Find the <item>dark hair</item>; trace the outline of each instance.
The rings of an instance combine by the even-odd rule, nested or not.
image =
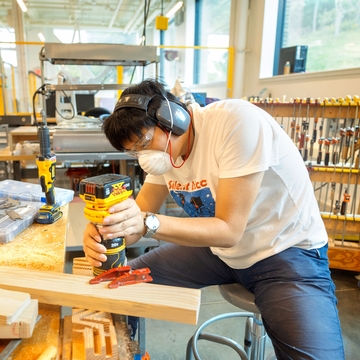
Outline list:
[[[112,146],[119,151],[125,151],[123,144],[127,142],[137,141],[143,134],[143,130],[157,125],[157,120],[155,120],[155,115],[156,111],[160,106],[162,100],[166,97],[170,100],[176,100],[175,96],[165,90],[166,85],[158,80],[152,79],[147,79],[138,84],[128,87],[123,91],[122,96],[132,94],[143,95],[152,97],[152,99],[149,103],[147,114],[144,110],[129,107],[120,109],[112,113],[104,122],[102,127],[105,134]]]

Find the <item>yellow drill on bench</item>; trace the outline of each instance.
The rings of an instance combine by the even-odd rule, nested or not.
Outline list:
[[[79,195],[86,205],[84,211],[84,216],[98,228],[102,226],[103,219],[109,215],[109,208],[114,205],[127,199],[132,194],[130,177],[117,174],[105,174],[88,178],[82,180],[79,185]],[[101,236],[102,240],[101,243],[105,246],[107,250],[105,254],[107,257],[107,261],[103,263],[100,268],[93,267],[93,272],[95,276],[100,274],[105,271],[116,267],[123,266],[126,258],[125,249],[125,238],[121,237],[107,240],[105,236]]]

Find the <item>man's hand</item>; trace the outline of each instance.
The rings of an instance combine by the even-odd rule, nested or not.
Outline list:
[[[101,240],[101,237],[98,232],[94,224],[89,223],[86,228],[84,232],[83,241],[83,248],[87,260],[92,266],[97,267],[101,267],[102,263],[106,261],[107,257],[103,254],[106,252],[106,248],[100,244]]]

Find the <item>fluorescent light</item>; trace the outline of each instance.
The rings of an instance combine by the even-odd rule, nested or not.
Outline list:
[[[38,34],[39,39],[43,42],[45,42],[45,38],[43,34],[40,32]]]
[[[23,12],[27,12],[27,8],[23,1],[24,0],[17,0],[17,2]]]
[[[180,2],[176,3],[174,7],[165,15],[167,18],[171,18],[183,5],[183,1],[178,1]]]

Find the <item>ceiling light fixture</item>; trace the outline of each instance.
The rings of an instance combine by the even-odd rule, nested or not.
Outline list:
[[[39,39],[43,42],[45,42],[45,38],[43,34],[41,33],[43,32],[39,32],[38,35]]]
[[[167,18],[171,18],[183,5],[183,1],[178,1],[180,2],[177,2],[173,8],[165,15]]]
[[[27,12],[27,8],[23,1],[24,0],[17,0],[17,2],[19,6],[23,12]]]

